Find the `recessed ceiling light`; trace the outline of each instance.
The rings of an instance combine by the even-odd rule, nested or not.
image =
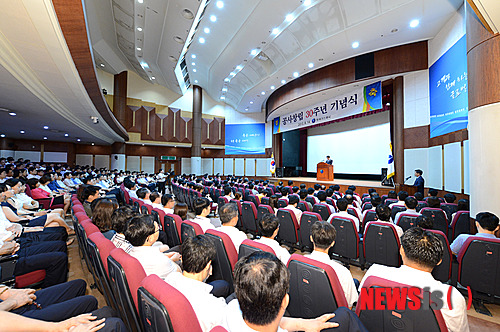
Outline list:
[[[310,6],[311,4],[311,0],[305,0],[304,3],[305,6]]]
[[[82,140],[79,138],[77,138],[77,141],[80,142]]]
[[[299,73],[298,72],[294,72],[293,75],[293,77],[298,78],[299,77]]]
[[[261,95],[265,95],[265,93],[267,92],[263,91],[262,90]]]
[[[142,4],[143,2],[143,0],[137,0],[139,1],[137,2]]]
[[[139,51],[143,50],[139,47],[135,48]]]
[[[141,66],[144,68],[149,68],[148,64],[145,62],[141,62]]]
[[[137,30],[140,32],[143,30],[142,27],[137,27]]]
[[[250,100],[250,104],[253,104],[255,102],[251,101]]]
[[[410,22],[410,27],[413,28],[417,27],[419,24],[419,20],[417,19],[415,19]]]
[[[309,63],[308,66],[309,68],[313,68],[314,66],[314,64],[313,63]]]
[[[197,70],[198,69],[193,69],[193,73],[194,71],[196,74]]]
[[[70,135],[67,133],[66,132],[64,136],[67,137]]]
[[[47,140],[47,137],[43,137],[44,140]]]
[[[257,55],[259,51],[257,50],[259,49],[253,49],[250,54],[253,56]]]
[[[239,64],[236,68],[236,70],[242,70],[243,67],[240,65]]]
[[[25,134],[25,131],[23,130],[20,131],[21,134]]]
[[[229,78],[225,78],[224,81],[225,82],[230,82],[230,79]]]
[[[194,54],[192,54],[191,57],[192,59],[196,59],[197,56]]]
[[[193,81],[197,84],[198,82],[198,80]]]
[[[282,81],[281,79],[281,84],[285,84],[286,82],[287,81],[283,79]]]
[[[275,28],[272,30],[272,34],[277,35],[279,32],[280,31],[279,28]]]
[[[222,92],[227,92],[228,90],[225,86],[222,90]]]
[[[94,146],[96,144],[92,142],[92,144],[90,145]]]
[[[9,112],[9,115],[11,116],[15,116],[18,115],[14,112]]]
[[[221,100],[225,100],[225,96],[221,96],[220,98]]]
[[[210,32],[210,28],[206,27],[205,29],[204,27],[204,32],[207,34],[211,33]]]
[[[48,130],[50,128],[48,126],[44,126],[43,129]]]
[[[155,77],[153,76],[150,78],[153,80],[155,80]]]
[[[200,37],[199,40],[200,43],[203,44],[204,44],[206,40],[204,39],[206,38]]]
[[[6,135],[5,134],[1,134],[0,137],[4,138]]]
[[[217,17],[215,15],[211,15],[210,17],[210,21],[212,22],[216,22],[217,21]]]
[[[294,18],[294,15],[293,14],[290,14],[286,15],[285,19],[287,22],[291,22]]]
[[[237,73],[232,72],[231,71],[230,76],[234,77],[236,74]]]
[[[269,88],[272,90],[276,89],[275,88],[275,86],[274,85]]]
[[[224,6],[224,2],[222,1],[217,1],[216,4],[217,8],[222,9]]]
[[[245,111],[248,111],[249,109],[250,108],[245,108]]]
[[[356,41],[352,43],[352,48],[354,48],[354,49],[359,47],[359,42]]]
[[[101,63],[100,66],[102,67],[106,66],[105,65]]]
[[[197,64],[194,62],[192,62],[191,65],[194,66]]]

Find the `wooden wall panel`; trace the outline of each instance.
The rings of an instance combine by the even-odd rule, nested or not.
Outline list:
[[[174,130],[175,126],[174,119],[175,115],[170,108],[169,110],[168,108],[168,115],[167,117],[163,119],[163,135],[162,133],[163,140],[170,142],[178,142],[178,140],[174,135]]]
[[[141,112],[138,111],[142,108],[140,107],[127,105],[127,111],[126,115],[127,119],[127,124],[131,125],[127,129],[128,132],[132,132],[139,133],[141,132]],[[134,120],[134,116],[135,118],[135,123]]]
[[[374,57],[375,77],[379,77],[389,75],[427,69],[428,65],[428,46],[427,41],[420,42],[399,46],[374,52]]]
[[[225,145],[225,119],[223,118],[215,118],[214,120],[219,123],[218,126],[217,126],[219,130],[217,132],[217,139],[214,144],[221,145]]]
[[[139,109],[141,121],[141,140],[154,140],[152,133],[154,136],[154,130],[151,129],[155,127],[153,127],[151,122],[151,115],[153,111],[154,113],[155,108],[153,107],[143,106]]]
[[[424,148],[443,145],[456,142],[462,142],[468,140],[468,130],[464,129],[447,134],[432,138],[430,138],[430,127],[429,125],[423,126],[404,129],[404,149]]]
[[[201,127],[202,125],[201,142],[203,144],[212,144],[212,142],[210,138],[211,133],[212,135],[211,131],[213,128],[212,124],[214,121],[215,120],[211,119],[202,118]]]

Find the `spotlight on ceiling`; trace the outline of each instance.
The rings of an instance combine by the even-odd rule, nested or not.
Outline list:
[[[294,19],[294,15],[292,14],[287,14],[285,18],[286,22],[290,22]]]
[[[224,2],[222,1],[217,1],[216,4],[217,8],[222,9],[224,6]]]
[[[293,75],[294,78],[298,78],[299,77],[299,73],[298,72],[294,72]]]
[[[48,126],[44,126],[43,129],[48,130],[50,128]]]
[[[287,81],[283,79],[282,81],[281,79],[281,84],[285,84],[286,82]]]
[[[192,54],[191,57],[192,59],[196,59],[196,55],[194,54]]]
[[[211,15],[210,17],[210,21],[212,22],[216,22],[217,21],[217,17],[215,15]]]
[[[200,36],[199,41],[202,45],[203,44],[206,42],[205,38],[201,37]]]
[[[359,42],[356,41],[352,43],[352,48],[356,49],[357,48],[359,47]]]
[[[140,32],[143,30],[142,27],[137,27],[137,30]]]
[[[410,27],[412,28],[416,28],[419,24],[419,20],[417,19],[412,20],[410,23]]]
[[[204,27],[204,33],[209,34],[210,32],[210,28],[206,27],[205,29]]]
[[[308,66],[309,68],[313,68],[314,66],[314,64],[313,63],[309,63]]]
[[[18,115],[14,112],[9,112],[9,115],[11,116],[15,116]]]

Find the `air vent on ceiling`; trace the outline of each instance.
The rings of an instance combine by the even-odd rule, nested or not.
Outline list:
[[[172,62],[177,63],[177,58],[176,58],[173,56],[169,56],[168,59]]]
[[[174,42],[175,41],[180,44],[184,44],[184,39],[179,36],[174,36],[173,40],[174,38]]]
[[[181,15],[186,19],[190,20],[194,18],[194,15],[192,11],[187,8],[182,10]]]

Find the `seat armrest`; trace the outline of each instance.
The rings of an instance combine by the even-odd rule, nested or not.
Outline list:
[[[4,263],[5,262],[9,262],[15,260],[17,261],[19,259],[19,255],[17,254],[14,254],[10,255],[4,255],[0,256],[0,265]]]
[[[19,257],[16,253],[12,255],[8,255],[0,256],[0,283],[9,284],[9,285],[14,283],[15,281],[14,271]]]

